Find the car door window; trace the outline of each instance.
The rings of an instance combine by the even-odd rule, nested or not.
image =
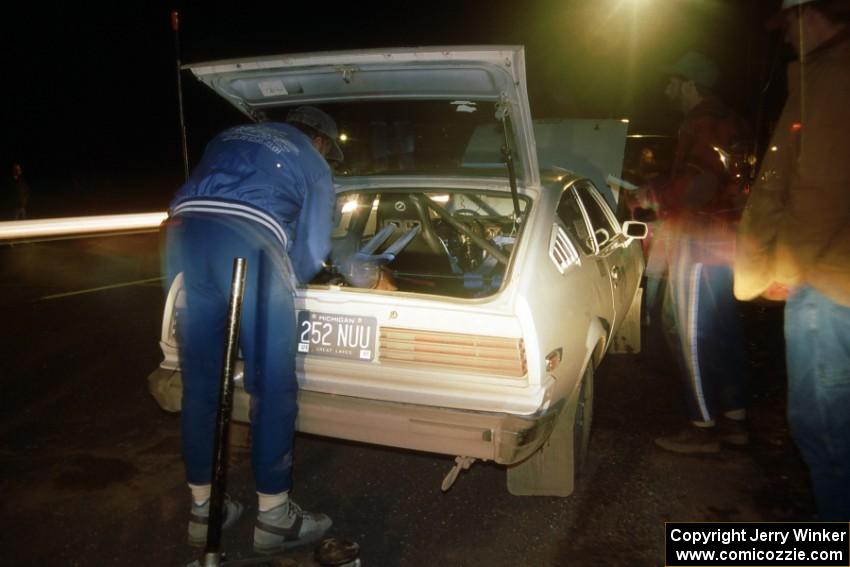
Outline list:
[[[618,233],[617,224],[613,215],[607,205],[602,202],[598,192],[591,182],[586,180],[581,180],[575,184],[575,188],[587,214],[591,227],[592,234],[599,249],[603,248],[614,240]]]
[[[559,218],[563,223],[570,238],[584,253],[589,255],[594,253],[593,241],[580,204],[578,201],[573,189],[567,189],[562,195],[557,210],[557,214]]]

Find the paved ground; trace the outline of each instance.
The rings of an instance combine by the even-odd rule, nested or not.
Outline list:
[[[512,497],[506,492],[503,468],[477,463],[444,495],[439,484],[452,463],[451,458],[302,436],[297,439],[295,499],[306,508],[328,512],[336,522],[332,533],[360,542],[364,566],[529,566],[661,565],[663,521],[741,521],[810,519],[812,507],[804,470],[789,439],[784,417],[784,380],[778,311],[749,309],[753,369],[752,447],[708,457],[685,457],[656,450],[652,438],[673,430],[684,421],[677,384],[661,342],[651,335],[644,355],[609,356],[598,372],[595,424],[587,473],[572,498]],[[157,343],[163,294],[156,281],[55,298],[49,296],[124,282],[143,281],[158,276],[157,240],[151,235],[0,247],[0,299],[6,322],[0,364],[0,543],[7,565],[183,565],[199,555],[184,544],[189,502],[182,479],[178,417],[160,411],[146,391],[145,376],[160,362]],[[251,521],[256,509],[251,477],[244,458],[237,454],[231,467],[229,492],[246,504],[246,517],[225,534],[224,545],[234,558],[244,556],[250,549]]]

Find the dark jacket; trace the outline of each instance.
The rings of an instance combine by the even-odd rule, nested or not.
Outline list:
[[[749,131],[742,119],[714,96],[709,95],[689,112],[685,116],[679,130],[671,177],[662,197],[662,203],[668,215],[687,214],[693,212],[711,212],[734,208],[734,187],[739,183],[730,176],[728,157],[734,150],[734,146],[749,137]]]
[[[714,96],[709,95],[688,113],[680,126],[674,161],[670,176],[658,192],[661,217],[665,222],[668,235],[674,242],[686,243],[688,249],[683,258],[687,261],[717,264],[731,264],[734,254],[735,226],[740,213],[741,180],[735,178],[730,169],[729,159],[735,145],[749,138],[749,130],[741,118]]]
[[[15,209],[25,209],[28,205],[30,189],[28,185],[22,177],[11,177],[9,183],[9,193],[7,198]]]

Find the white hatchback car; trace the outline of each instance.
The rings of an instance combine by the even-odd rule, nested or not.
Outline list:
[[[288,108],[304,104],[317,105],[336,118],[346,158],[336,169],[338,220],[328,267],[309,285],[296,290],[300,431],[337,438],[446,454],[457,457],[443,489],[477,458],[508,465],[508,489],[515,494],[568,495],[587,449],[592,412],[594,370],[610,347],[630,348],[624,329],[639,329],[640,289],[643,261],[639,239],[646,235],[645,224],[619,221],[613,215],[606,179],[619,177],[626,126],[618,121],[532,122],[525,85],[524,53],[521,47],[442,47],[309,54],[187,65],[194,74],[252,120],[283,119]],[[182,301],[179,277],[167,295],[160,342],[165,359],[149,377],[151,392],[164,409],[179,411],[181,392],[179,346],[174,337],[174,308]],[[237,367],[234,419],[248,421],[248,396],[241,387],[241,365]]]

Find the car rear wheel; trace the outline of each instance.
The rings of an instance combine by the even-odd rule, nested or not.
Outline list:
[[[588,362],[587,368],[583,376],[577,403],[574,421],[573,436],[574,473],[576,477],[581,475],[587,460],[591,432],[593,413],[594,387],[594,374],[592,363]]]

